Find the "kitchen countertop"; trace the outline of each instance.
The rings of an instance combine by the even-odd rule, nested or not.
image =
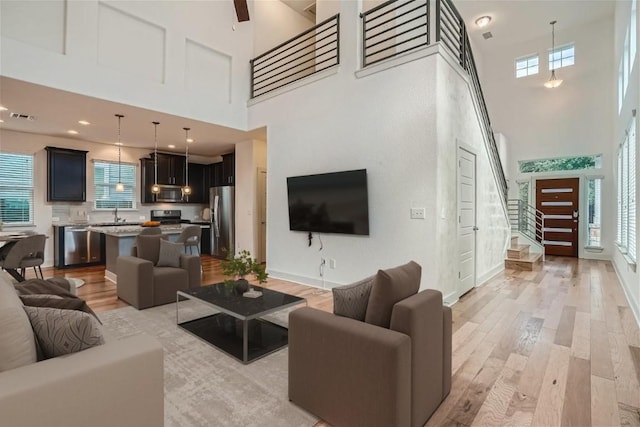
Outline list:
[[[121,224],[120,225],[106,226],[96,225],[92,225],[87,228],[91,231],[100,232],[105,234],[105,235],[117,237],[129,237],[136,236],[145,228],[140,225],[128,224],[129,223]],[[184,223],[178,224],[163,225],[159,226],[163,234],[178,234],[182,232],[183,228],[192,225],[188,223]]]

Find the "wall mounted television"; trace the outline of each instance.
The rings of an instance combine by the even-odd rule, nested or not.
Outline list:
[[[368,193],[366,169],[303,176],[287,177],[287,183],[290,231],[298,231],[360,235],[369,235]]]

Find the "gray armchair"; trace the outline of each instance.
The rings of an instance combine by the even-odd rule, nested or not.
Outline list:
[[[375,426],[416,427],[423,426],[450,391],[451,383],[452,318],[450,309],[442,305],[442,293],[434,290],[425,290],[397,302],[393,307],[389,329],[384,327],[310,308],[303,308],[293,311],[289,318],[289,400],[335,426]]]
[[[164,240],[162,235],[152,235],[142,236],[136,237],[136,254],[131,256],[119,256],[117,260],[117,296],[138,309],[143,309],[176,301],[176,291],[196,288],[201,286],[201,268],[200,257],[183,254],[177,255],[176,266],[157,266],[160,256],[161,240]]]

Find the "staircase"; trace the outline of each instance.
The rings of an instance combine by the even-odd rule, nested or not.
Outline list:
[[[529,251],[531,245],[527,244],[519,244],[519,235],[515,235],[511,237],[511,243],[510,248],[507,249],[507,256],[505,259],[505,268],[507,269],[527,271],[533,271],[535,266],[540,264],[542,260],[542,253],[534,253]]]

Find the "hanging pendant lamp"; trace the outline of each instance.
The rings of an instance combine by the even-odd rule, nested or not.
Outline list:
[[[189,136],[189,132],[190,128],[185,127],[185,140],[186,147],[185,156],[185,185],[182,189],[183,196],[187,196],[191,195],[191,187],[189,186],[188,177],[189,173],[188,168],[188,164],[189,140],[190,142]]]
[[[122,146],[121,139],[121,119],[125,116],[120,114],[115,115],[118,119],[118,140],[117,144],[118,148],[118,181],[115,186],[115,191],[120,192],[124,192],[124,185],[121,179],[121,144]]]
[[[563,80],[557,78],[555,74],[555,67],[551,71],[550,79],[543,84],[547,88],[557,88],[562,84]],[[554,20],[549,23],[552,25],[552,45],[551,56],[552,60],[549,62],[550,68],[554,62],[553,60],[553,56],[555,52],[555,24],[558,22]]]
[[[159,125],[159,122],[156,121],[152,122],[154,126],[154,183],[151,187],[151,194],[160,194],[160,187],[158,184],[158,156],[157,149],[158,145],[157,138],[157,125]]]

